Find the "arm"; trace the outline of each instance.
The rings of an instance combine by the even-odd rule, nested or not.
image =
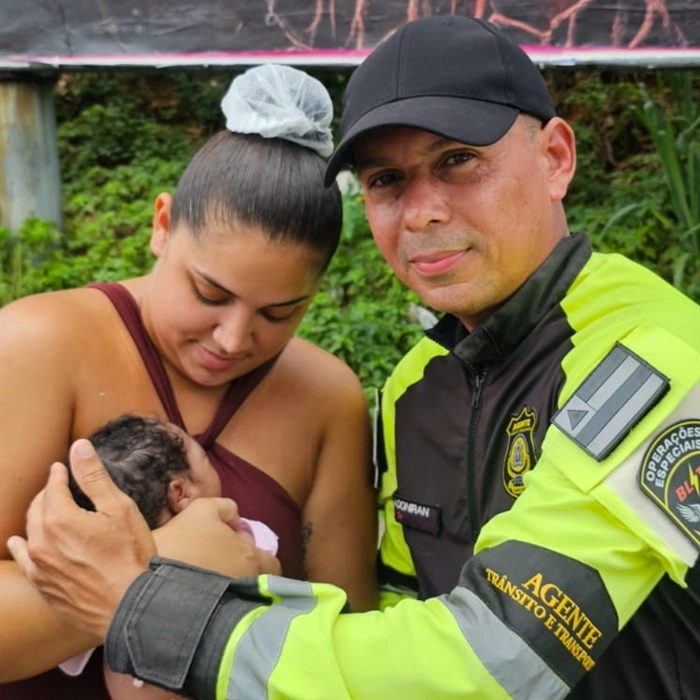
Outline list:
[[[60,326],[64,320],[57,315],[58,309],[43,296],[12,303],[0,311],[0,445],[0,481],[3,485],[0,494],[0,627],[0,682],[26,677],[50,668],[63,659],[89,647],[96,640],[69,627],[56,616],[17,569],[4,544],[10,535],[24,533],[26,511],[32,499],[45,483],[49,466],[55,459],[63,459],[69,443],[73,410],[73,392],[68,374],[74,367],[75,357],[69,360],[63,355]]]
[[[311,687],[298,684],[313,676],[313,692],[320,697],[378,699],[413,697],[507,698],[512,697],[564,698],[591,667],[666,572],[680,585],[698,553],[670,520],[664,522],[651,500],[632,495],[642,455],[657,435],[656,429],[641,440],[639,431],[620,447],[624,459],[601,463],[581,455],[579,448],[555,431],[548,437],[542,461],[532,475],[527,489],[511,510],[493,519],[484,529],[477,554],[466,564],[457,587],[450,595],[422,602],[405,600],[383,613],[343,614],[343,595],[333,587],[263,576],[255,583],[208,579],[207,594],[196,603],[183,594],[209,575],[157,560],[128,590],[109,629],[107,652],[109,663],[119,668],[146,668],[158,658],[158,651],[139,657],[126,651],[127,636],[156,644],[158,619],[166,612],[197,627],[191,638],[193,659],[186,672],[159,681],[203,698],[237,697],[242,687],[268,698],[313,697]],[[700,415],[700,384],[682,401],[668,397],[655,411],[654,426]],[[571,480],[572,458],[581,478]],[[146,596],[151,602],[145,609],[135,604]]]
[[[331,583],[346,591],[351,608],[356,611],[372,609],[377,606],[377,592],[375,572],[377,548],[376,494],[372,484],[369,416],[363,391],[356,377],[347,367],[338,365],[331,405],[324,408],[327,423],[311,490],[303,511],[304,535],[306,539],[305,556],[306,570],[309,580]]]
[[[450,595],[425,601],[405,600],[382,613],[343,614],[345,596],[336,587],[268,577],[235,581],[156,558],[147,572],[142,566],[119,572],[126,590],[109,627],[106,657],[113,668],[201,698],[238,696],[241,687],[267,698],[297,697],[376,698],[430,697],[499,698],[518,697],[563,698],[594,664],[665,572],[681,586],[698,550],[677,524],[638,490],[639,471],[647,452],[671,424],[700,422],[700,356],[668,341],[649,360],[671,379],[670,391],[638,423],[609,457],[597,462],[556,428],[551,428],[544,443],[542,457],[525,490],[511,510],[492,519],[483,530],[475,555],[464,568],[458,585]],[[117,601],[110,598],[85,606],[78,595],[61,608],[94,633],[103,634]],[[45,594],[51,587],[42,574],[55,542],[30,535],[39,573],[24,565]],[[54,538],[63,532],[76,513],[53,513]],[[180,644],[177,665],[161,623],[167,619]],[[102,572],[104,562],[93,561],[93,569]],[[91,625],[95,609],[104,612]]]
[[[105,661],[104,668],[104,677],[110,700],[134,700],[135,696],[139,700],[175,700],[183,697],[161,688],[143,683],[132,676],[120,674],[111,671]]]

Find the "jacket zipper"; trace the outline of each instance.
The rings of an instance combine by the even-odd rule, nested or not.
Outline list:
[[[471,414],[470,416],[466,482],[468,491],[467,496],[469,523],[475,542],[480,531],[480,518],[477,512],[477,498],[475,490],[475,459],[477,432],[480,409],[480,397],[486,374],[485,368],[470,366],[469,376],[472,389]]]

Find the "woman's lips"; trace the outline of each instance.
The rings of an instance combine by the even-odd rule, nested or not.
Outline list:
[[[200,359],[203,365],[208,369],[216,371],[220,371],[229,369],[238,362],[241,358],[224,358],[200,345]]]

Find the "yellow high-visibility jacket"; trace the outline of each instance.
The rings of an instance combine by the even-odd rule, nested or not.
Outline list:
[[[117,610],[106,640],[106,656],[112,668],[197,698],[406,700],[529,698],[543,700],[566,697],[579,682],[582,689],[605,665],[608,652],[628,661],[620,673],[632,674],[640,646],[620,632],[661,585],[687,602],[686,621],[698,620],[698,581],[692,577],[700,544],[700,307],[644,269],[616,255],[591,254],[588,238],[578,235],[564,239],[536,273],[483,325],[469,335],[447,318],[400,363],[383,391],[382,420],[386,466],[381,489],[386,527],[381,553],[387,597],[396,598],[383,611],[348,614],[344,592],[331,586],[267,576],[236,581],[159,558],[132,584]],[[671,699],[689,697],[697,682],[698,624],[688,638],[678,632]],[[628,698],[651,697],[632,684]],[[680,613],[669,604],[668,620]]]

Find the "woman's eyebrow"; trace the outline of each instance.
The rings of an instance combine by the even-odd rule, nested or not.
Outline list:
[[[205,273],[201,271],[196,268],[193,268],[193,272],[204,281],[213,287],[233,297],[237,296],[234,292],[228,289]]]
[[[225,287],[205,273],[193,267],[195,273],[211,286],[230,296],[235,298],[237,295],[232,291]],[[308,300],[311,296],[309,293],[287,301],[271,303],[266,305],[268,307],[283,307],[295,305]]]
[[[267,307],[278,307],[291,306],[305,301],[309,299],[312,295],[307,294],[291,300],[283,302],[279,302],[268,304]]]

